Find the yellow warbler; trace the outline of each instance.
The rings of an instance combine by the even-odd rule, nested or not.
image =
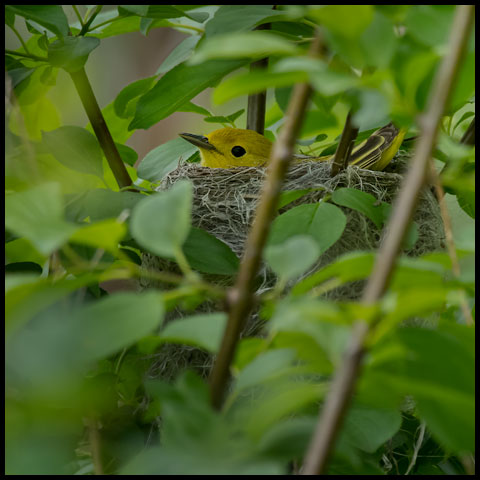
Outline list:
[[[232,168],[240,166],[262,166],[268,162],[273,143],[261,134],[251,130],[231,128],[223,128],[214,131],[206,136],[195,135],[188,133],[180,133],[181,137],[198,147],[201,154],[201,165],[212,168]],[[390,123],[375,132],[352,150],[348,164],[373,170],[383,170],[396,154],[404,138],[405,130],[397,128]],[[295,161],[310,160],[329,161],[333,156],[314,157],[303,155],[294,155]]]

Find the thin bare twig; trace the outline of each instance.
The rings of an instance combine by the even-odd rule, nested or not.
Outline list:
[[[253,130],[263,135],[264,134],[266,103],[266,90],[262,91],[248,96],[246,129]],[[252,72],[262,70],[266,70],[268,66],[268,57],[267,57],[254,62],[250,65],[250,71]],[[270,29],[270,24],[264,24],[257,27],[256,30],[266,30]]]
[[[362,303],[368,305],[375,303],[384,293],[388,286],[401,246],[415,209],[419,194],[425,183],[427,176],[429,164],[435,144],[439,125],[452,90],[469,36],[473,21],[473,5],[459,5],[456,10],[449,41],[449,49],[435,78],[435,82],[430,96],[427,110],[420,123],[421,133],[416,145],[414,157],[404,180],[386,229],[386,235],[380,247],[373,270],[362,297]],[[378,322],[377,318],[368,324],[361,320],[357,321],[353,329],[351,340],[342,363],[335,375],[306,455],[302,475],[323,474],[327,468],[328,460],[349,405],[360,371],[365,352],[365,339]]]
[[[267,175],[256,212],[254,221],[246,241],[245,251],[235,285],[230,293],[229,317],[219,352],[210,377],[210,392],[212,405],[217,409],[221,407],[225,390],[229,377],[229,370],[241,332],[252,307],[254,299],[254,280],[261,262],[262,251],[268,235],[271,223],[275,215],[282,184],[292,157],[294,144],[300,128],[311,92],[311,86],[303,83],[295,86],[286,114],[286,121],[278,139],[273,146]],[[320,38],[318,34],[311,45],[311,55],[316,55],[320,49]]]
[[[415,444],[414,451],[409,465],[406,472],[405,473],[407,476],[415,465],[418,454],[423,443],[424,436],[425,434],[426,424],[423,420],[419,428],[419,436]]]
[[[445,195],[439,176],[434,166],[432,160],[430,163],[430,177],[433,182],[440,209],[442,220],[444,227],[446,243],[448,252],[452,265],[452,272],[456,278],[460,278],[460,268],[456,251],[453,235],[450,215],[446,204]],[[467,325],[473,325],[473,319],[466,299],[463,291],[461,291],[460,306]]]
[[[100,433],[98,427],[98,422],[94,414],[86,419],[88,434],[93,466],[95,475],[104,475],[103,468],[101,452],[101,444]]]

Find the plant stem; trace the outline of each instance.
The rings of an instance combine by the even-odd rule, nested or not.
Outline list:
[[[10,25],[10,27],[19,40],[26,53],[30,55],[30,53],[25,42],[21,36],[18,31],[14,26],[15,25]]]
[[[475,116],[472,121],[462,137],[460,142],[464,144],[474,146],[475,144]]]
[[[311,88],[307,83],[296,85],[289,103],[284,126],[278,138],[273,147],[268,168],[267,178],[264,183],[252,226],[247,237],[245,251],[234,287],[230,292],[229,317],[217,358],[210,376],[210,400],[215,409],[219,409],[223,402],[224,394],[229,378],[229,370],[241,332],[254,302],[254,280],[261,262],[262,253],[270,228],[271,223],[277,212],[277,207],[283,181],[292,157],[295,141],[301,126],[306,108],[311,92]],[[311,47],[311,55],[316,55],[321,48],[318,34]]]
[[[266,104],[266,98],[267,92],[265,90],[248,96],[246,129],[253,130],[262,135],[264,135]],[[268,66],[268,57],[267,57],[251,63],[250,68],[250,72],[266,70]],[[270,24],[264,24],[257,27],[255,30],[270,30]]]
[[[70,73],[71,76],[96,136],[103,151],[110,167],[120,188],[132,185],[132,181],[120,156],[96,99],[84,68],[76,72]]]
[[[456,10],[449,41],[449,49],[436,76],[426,112],[420,122],[421,132],[410,167],[405,177],[386,229],[386,235],[380,247],[373,270],[362,297],[362,304],[369,305],[375,303],[383,294],[387,288],[396,263],[396,259],[412,217],[419,194],[425,183],[442,116],[448,102],[465,50],[473,22],[473,5],[458,5]],[[325,474],[329,457],[341,427],[357,382],[365,352],[365,340],[378,323],[378,317],[368,324],[359,319],[354,326],[350,342],[341,365],[335,374],[330,390],[320,414],[318,422],[306,455],[302,474],[308,475]]]
[[[72,5],[72,7],[83,29],[84,24],[83,20],[76,6],[77,5]]]
[[[353,126],[352,119],[352,110],[350,110],[347,116],[341,138],[332,162],[331,175],[333,177],[346,168],[348,164],[348,162],[353,145],[358,134],[359,129]]]
[[[28,58],[34,60],[45,62],[49,62],[47,57],[41,57],[33,54],[20,52],[14,51],[13,50],[5,49],[5,54],[6,54]]]
[[[79,32],[78,36],[82,36],[88,33],[90,25],[103,8],[103,5],[97,5],[94,11],[90,17],[87,21],[82,27],[81,31]]]

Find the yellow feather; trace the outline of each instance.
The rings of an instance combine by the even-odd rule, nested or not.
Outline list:
[[[199,147],[201,158],[201,165],[212,168],[232,168],[240,166],[261,166],[268,163],[272,146],[272,142],[265,137],[252,130],[229,128],[223,128],[214,131],[206,136],[201,136],[185,133],[180,134],[181,137]],[[393,158],[397,152],[404,138],[405,130],[398,130],[391,123],[375,132],[352,150],[349,163],[354,164],[362,168],[368,168],[374,170],[383,170]],[[326,161],[331,160],[332,156],[312,157],[301,155],[294,155],[295,161],[310,160]]]

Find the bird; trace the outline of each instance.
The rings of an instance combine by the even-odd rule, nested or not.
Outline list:
[[[201,166],[213,168],[233,168],[242,166],[255,167],[260,167],[268,164],[273,143],[264,136],[252,130],[227,127],[216,130],[205,136],[188,133],[180,133],[179,136],[199,148],[201,157]],[[372,133],[368,138],[353,148],[349,158],[349,165],[355,165],[361,168],[380,171],[388,165],[397,152],[404,138],[406,130],[397,128],[391,121],[390,123]],[[322,156],[318,157],[305,155],[294,154],[294,161],[314,160],[319,161],[330,161],[334,156]]]

